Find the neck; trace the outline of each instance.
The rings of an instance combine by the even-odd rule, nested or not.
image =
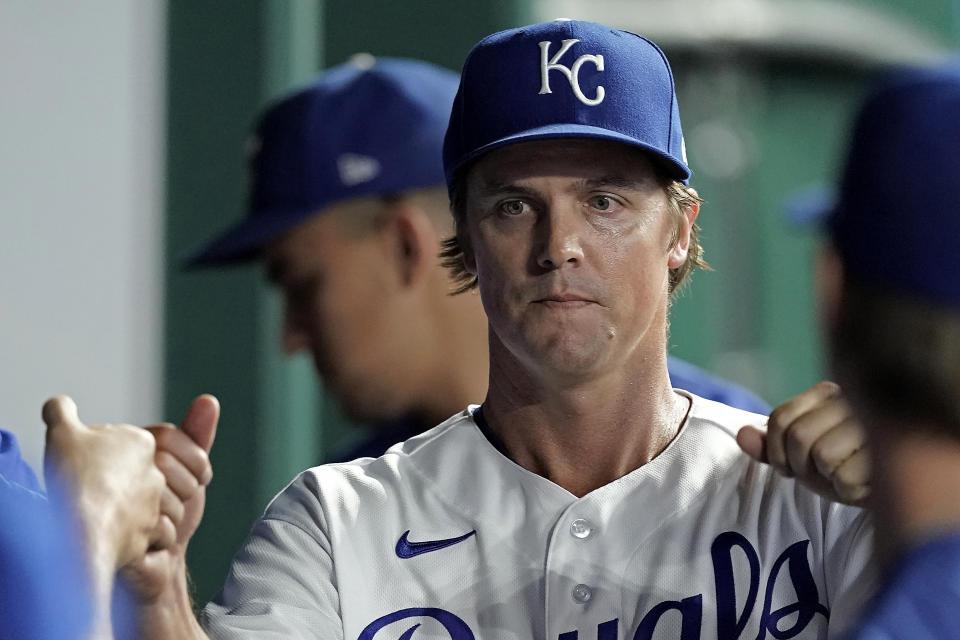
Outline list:
[[[433,336],[432,347],[421,349],[419,357],[430,360],[433,364],[423,381],[424,387],[419,395],[426,403],[418,410],[429,424],[438,424],[472,404],[479,404],[486,394],[489,375],[487,333],[487,323],[477,292],[469,292],[450,297],[444,290],[438,304],[440,311],[436,315],[438,323],[431,332]]]
[[[677,433],[689,408],[689,400],[672,391],[667,373],[665,349],[660,349],[654,356],[638,360],[633,366],[586,380],[547,384],[514,367],[498,367],[499,358],[492,358],[489,392],[484,403],[484,416],[512,459],[525,468],[550,480],[579,497],[622,477],[650,461],[664,449]]]
[[[876,541],[879,557],[888,568],[906,549],[943,534],[960,531],[960,443],[957,439],[909,430],[900,425],[897,431],[878,435],[873,443],[879,473],[875,474],[872,500],[878,508],[874,509],[878,532],[884,532]]]

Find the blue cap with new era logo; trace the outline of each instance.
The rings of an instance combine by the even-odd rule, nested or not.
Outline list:
[[[251,179],[247,217],[192,254],[187,260],[190,267],[254,259],[265,245],[324,208],[344,199],[367,196],[395,194],[411,189],[443,185],[444,177],[441,159],[442,142],[458,81],[457,74],[427,63],[409,59],[377,58],[362,53],[346,64],[329,69],[309,85],[274,103],[260,118],[249,146]]]
[[[594,23],[571,20],[559,20],[495,33],[477,43],[465,62],[444,145],[444,169],[449,186],[458,171],[486,152],[511,143],[544,138],[598,138],[620,142],[647,150],[672,177],[687,183],[689,176],[672,72],[664,53],[652,42],[635,34]]]
[[[960,59],[939,66],[901,70],[885,77],[861,107],[857,117],[836,202],[826,220],[833,243],[852,277],[954,307],[960,307],[960,250],[956,247],[960,238]]]

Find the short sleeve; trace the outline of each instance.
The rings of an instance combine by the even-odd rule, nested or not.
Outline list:
[[[212,639],[303,640],[311,639],[338,640],[343,639],[343,627],[339,612],[339,598],[333,572],[333,556],[323,510],[317,496],[302,475],[274,499],[264,515],[254,526],[248,539],[235,557],[224,586],[218,595],[201,613],[200,622]]]

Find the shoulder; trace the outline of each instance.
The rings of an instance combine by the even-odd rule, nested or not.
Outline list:
[[[719,438],[728,439],[736,446],[735,439],[738,431],[743,427],[748,425],[760,428],[765,428],[767,419],[766,415],[734,407],[724,403],[699,396],[691,392],[687,392],[691,402],[687,428],[691,427],[715,433]]]
[[[460,468],[467,453],[476,460],[484,443],[491,449],[477,429],[469,410],[464,410],[438,425],[392,446],[382,456],[356,459],[348,462],[326,464],[308,469],[295,478],[273,501],[264,517],[285,519],[294,512],[319,522],[327,520],[334,509],[338,515],[337,520],[350,519],[350,514],[355,513],[361,503],[367,508],[407,494],[419,495],[425,492],[441,491],[446,477]]]

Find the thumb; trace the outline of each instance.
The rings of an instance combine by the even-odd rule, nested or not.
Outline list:
[[[77,426],[81,424],[78,414],[78,410],[74,401],[69,396],[61,395],[47,400],[42,409],[42,418],[48,429],[61,425]]]
[[[212,447],[220,414],[220,406],[217,398],[209,394],[204,394],[194,400],[180,426],[182,431],[188,435],[198,445],[208,453]]]
[[[741,428],[738,432],[736,438],[738,444],[745,453],[752,458],[760,462],[767,463],[768,459],[766,448],[766,433],[758,428],[749,425]]]

